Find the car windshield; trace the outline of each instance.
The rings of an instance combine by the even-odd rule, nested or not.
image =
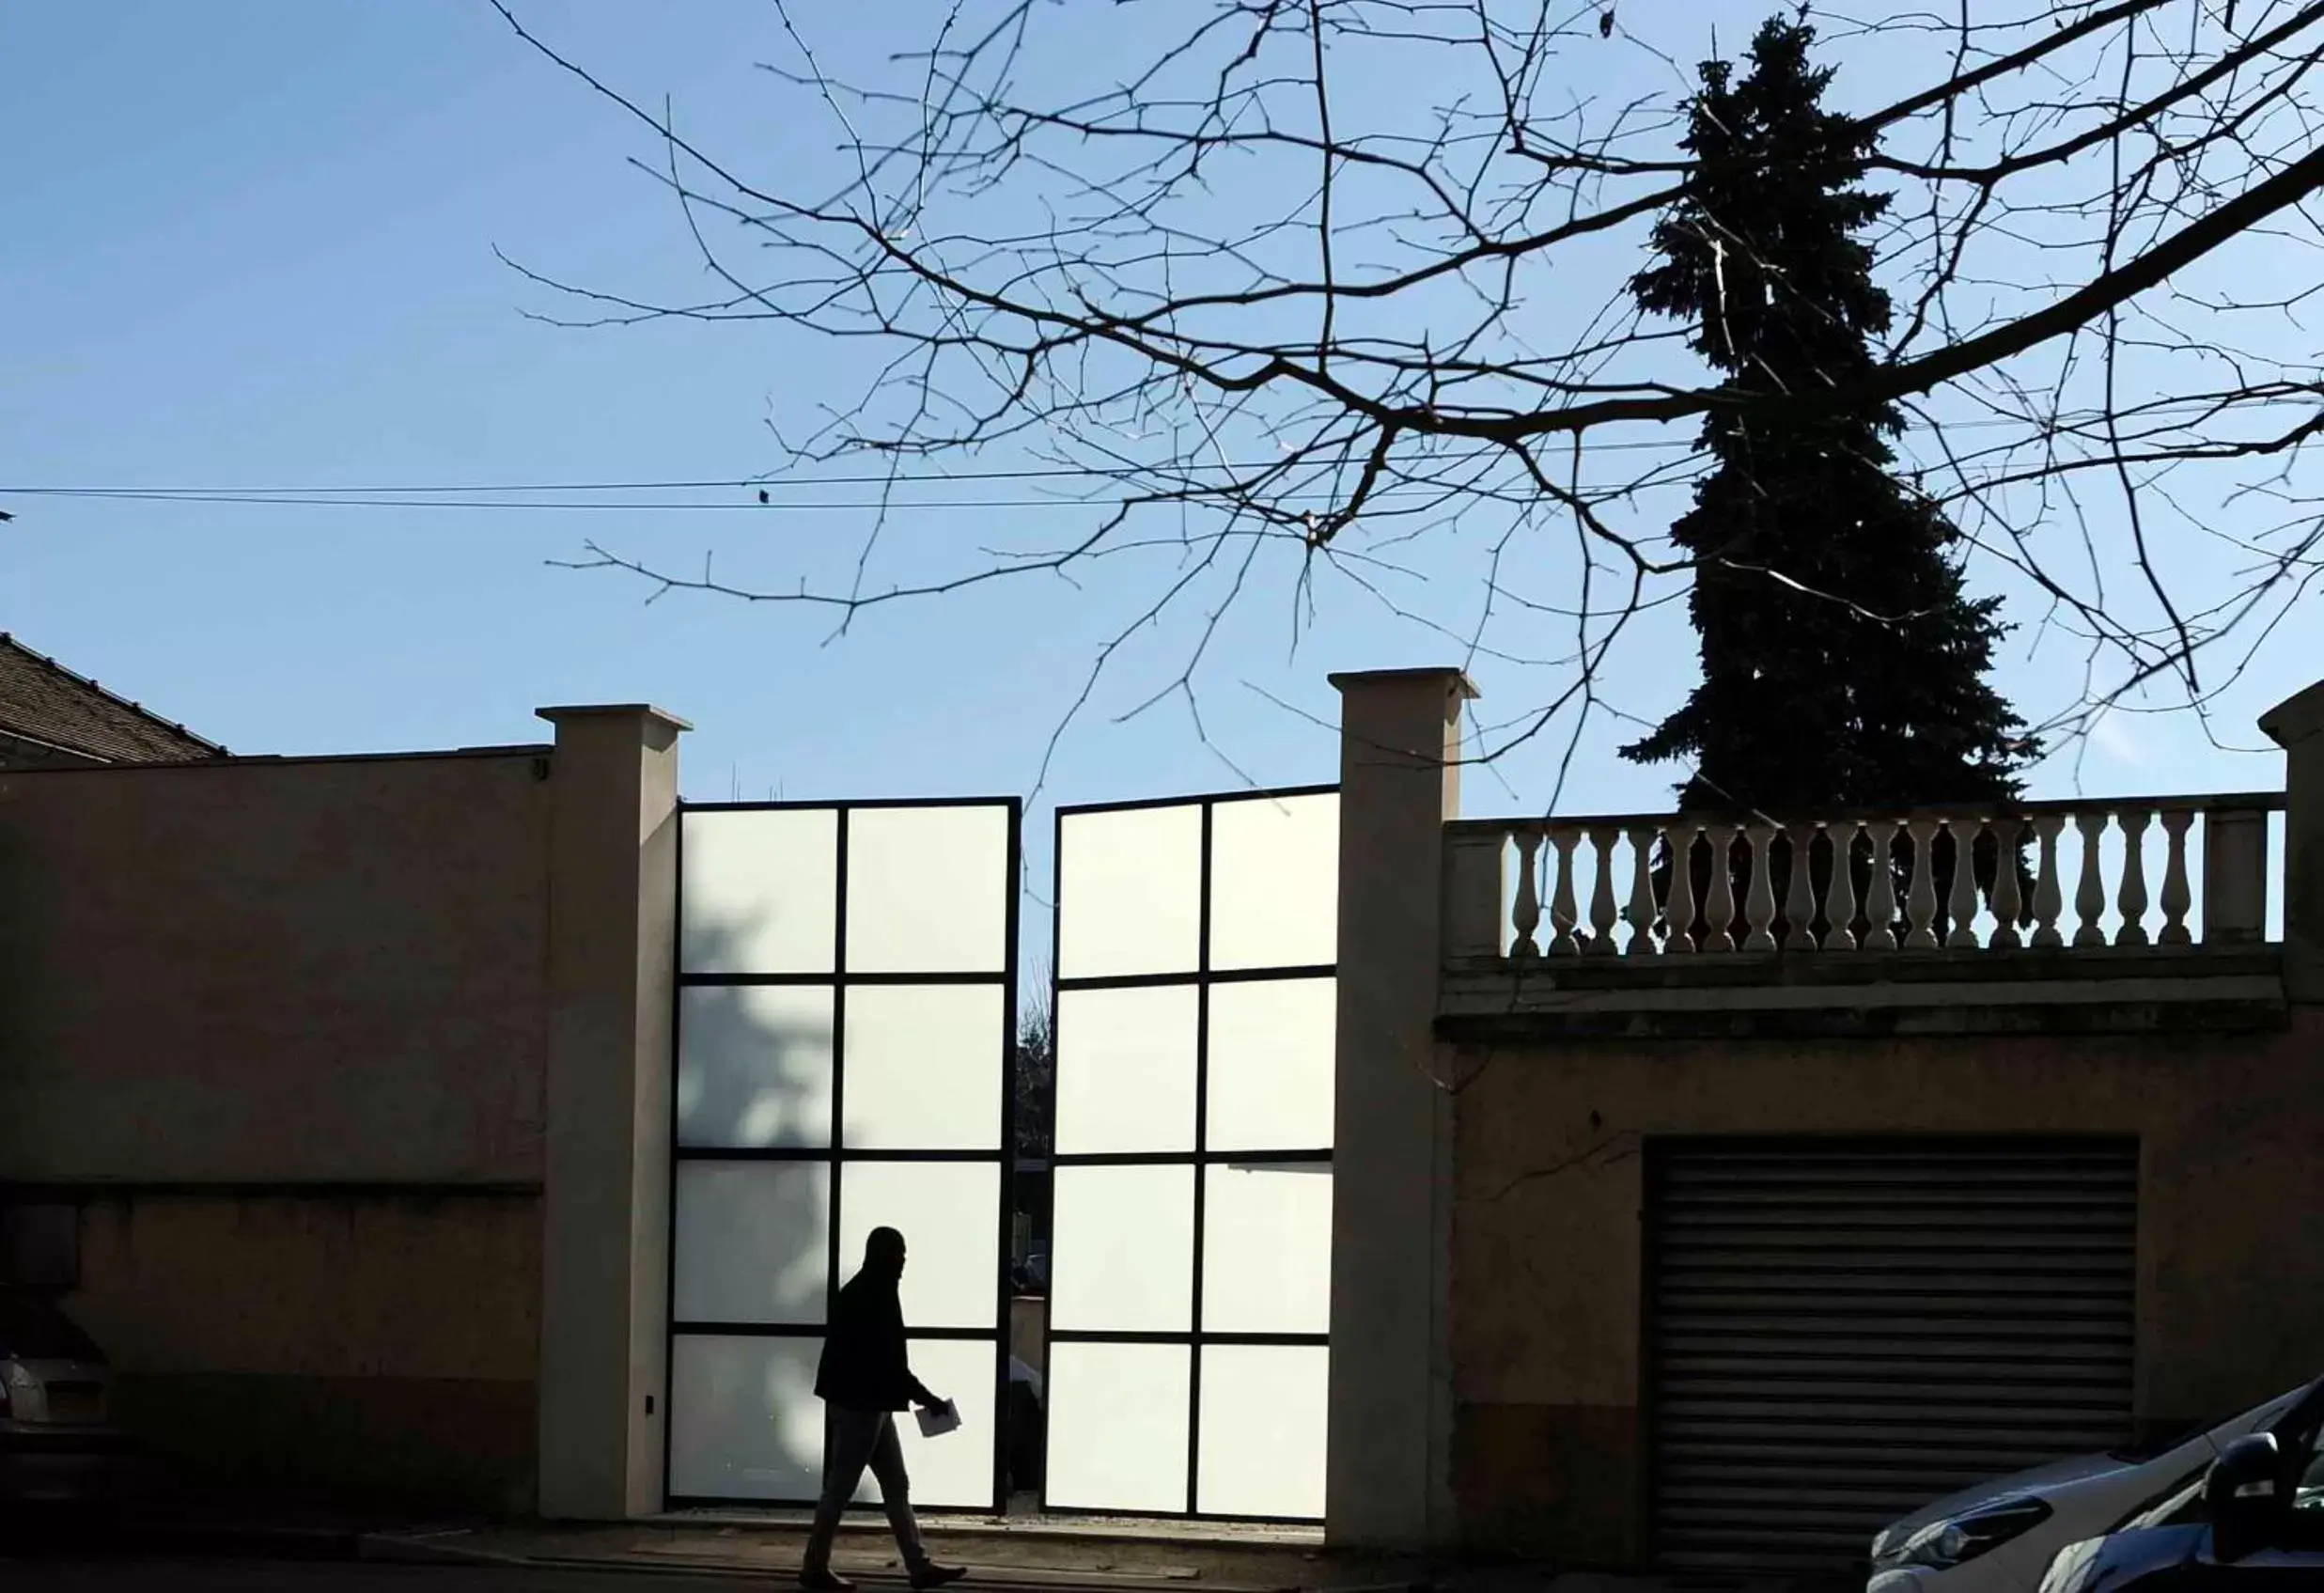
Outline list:
[[[0,1358],[25,1360],[70,1360],[99,1362],[103,1358],[97,1346],[56,1305],[37,1297],[0,1291]]]
[[[2159,1500],[2151,1502],[2118,1524],[2115,1531],[2135,1531],[2168,1525],[2183,1524],[2200,1519],[2207,1468],[2199,1469]]]
[[[2131,1445],[2108,1451],[2109,1457],[2124,1464],[2139,1464],[2157,1459],[2201,1435],[2208,1434],[2238,1417],[2251,1414],[2263,1408],[2255,1405],[2196,1423],[2177,1424],[2158,1430],[2153,1436]],[[2305,1403],[2304,1396],[2314,1396],[2319,1385],[2311,1384],[2264,1403],[2270,1405],[2296,1400]],[[2297,1413],[2301,1406],[2296,1404],[2286,1414]]]
[[[2116,1532],[2200,1523],[2207,1518],[2206,1491],[2210,1467],[2207,1460],[2159,1494],[2148,1499],[2114,1527]],[[2315,1450],[2312,1428],[2317,1415],[2324,1413],[2306,1397],[2285,1415],[2293,1429],[2285,1446],[2293,1453],[2306,1453],[2310,1456],[2295,1487],[2293,1508],[2324,1513],[2324,1454]]]

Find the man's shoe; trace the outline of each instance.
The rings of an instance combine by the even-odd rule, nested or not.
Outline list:
[[[855,1593],[855,1584],[826,1570],[810,1571],[802,1570],[797,1585],[806,1593]]]
[[[968,1574],[965,1568],[928,1562],[912,1570],[910,1574],[910,1585],[918,1593],[945,1586],[959,1581]]]

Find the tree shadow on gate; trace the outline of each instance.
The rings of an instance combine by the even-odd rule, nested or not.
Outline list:
[[[674,1335],[668,1491],[672,1496],[785,1504],[812,1502],[822,1468],[822,1411],[812,1390],[829,1280],[832,1166],[820,1154],[830,1144],[834,992],[828,986],[687,985],[679,989],[676,1105],[677,1143],[673,1322],[697,1325]],[[734,968],[756,926],[747,922],[705,923],[697,911],[684,922],[684,965],[692,970]]]

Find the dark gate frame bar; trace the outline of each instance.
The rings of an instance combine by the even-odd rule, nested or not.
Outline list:
[[[671,1324],[674,1332],[707,1336],[782,1338],[795,1337],[821,1339],[825,1332],[825,1324],[798,1322],[726,1322],[711,1320],[679,1320]],[[907,1329],[908,1341],[983,1341],[991,1338],[990,1331],[979,1328],[940,1327]]]
[[[1333,1165],[1331,1148],[1212,1150],[1208,1134],[1209,994],[1213,985],[1337,977],[1337,962],[1214,971],[1210,964],[1214,810],[1224,804],[1337,795],[1337,784],[1320,784],[1237,792],[1059,806],[1053,814],[1053,864],[1058,883],[1053,897],[1051,961],[1053,1007],[1062,1035],[1062,995],[1078,992],[1192,986],[1196,993],[1193,1148],[1185,1151],[1060,1153],[1052,1145],[1051,1166],[1185,1166],[1193,1171],[1191,1327],[1185,1331],[1045,1330],[1042,1374],[1045,1391],[1053,1386],[1050,1350],[1058,1343],[1186,1347],[1189,1354],[1188,1445],[1185,1508],[1167,1511],[1055,1506],[1049,1497],[1049,1467],[1044,1464],[1041,1507],[1044,1514],[1313,1526],[1320,1518],[1256,1516],[1200,1510],[1202,1355],[1208,1346],[1329,1348],[1329,1334],[1206,1332],[1202,1316],[1207,1242],[1206,1171],[1214,1166]],[[1199,807],[1196,965],[1186,972],[1066,977],[1059,974],[1064,901],[1063,838],[1068,819],[1112,813],[1162,810]],[[1049,1086],[1052,1136],[1056,1125],[1057,1069],[1053,1067]],[[1056,1258],[1053,1250],[1048,1288],[1051,1302],[1055,1298]]]
[[[1051,1166],[1194,1166],[1287,1165],[1328,1164],[1333,1160],[1330,1148],[1294,1149],[1084,1152],[1050,1157]]]
[[[1011,1287],[1009,1237],[1014,1205],[1017,1120],[1014,1066],[1019,1010],[1022,802],[1019,797],[678,803],[676,851],[679,898],[673,972],[675,989],[755,986],[830,989],[833,992],[831,1138],[825,1146],[723,1148],[680,1145],[678,1102],[683,1000],[674,998],[671,1027],[670,1192],[668,1211],[663,1454],[664,1507],[813,1507],[817,1499],[683,1494],[670,1490],[677,1344],[681,1337],[823,1338],[827,1323],[731,1323],[681,1320],[677,1316],[678,1182],[680,1165],[694,1162],[824,1164],[831,1168],[826,1220],[826,1307],[840,1287],[848,1258],[841,1254],[843,1171],[849,1163],[992,1164],[998,1166],[992,1328],[908,1328],[912,1341],[989,1342],[993,1346],[992,1495],[987,1507],[932,1507],[930,1514],[964,1507],[977,1514],[1006,1511]],[[999,973],[850,973],[847,953],[851,816],[856,811],[947,809],[999,808],[1006,818],[1004,959]],[[999,1143],[993,1150],[850,1148],[845,1138],[845,1026],[850,987],[998,986],[1003,992]],[[833,965],[828,973],[759,975],[690,974],[683,969],[683,868],[686,816],[756,812],[830,812],[835,817]],[[850,1502],[851,1512],[879,1507]]]
[[[1337,965],[1329,963],[1182,973],[1088,976],[1056,981],[1062,991],[1074,992],[1160,988],[1186,985],[1199,977],[1210,985],[1281,981],[1304,977],[1334,977]]]
[[[1208,1139],[1208,1111],[1210,942],[1212,929],[1212,867],[1214,846],[1213,805],[1206,801],[1200,808],[1197,929],[1197,971],[1194,1049],[1194,1150],[1198,1160],[1206,1152]],[[1189,1327],[1197,1336],[1202,1332],[1207,1248],[1207,1176],[1199,1163],[1192,1171],[1192,1267]],[[1199,1509],[1203,1347],[1198,1336],[1192,1342],[1189,1357],[1189,1410],[1185,1514],[1193,1517]]]
[[[806,1164],[847,1162],[981,1163],[993,1160],[990,1152],[954,1148],[871,1148],[843,1149],[828,1147],[742,1147],[727,1148],[696,1146],[680,1148],[675,1155],[678,1161],[710,1162],[778,1162]]]
[[[1089,1330],[1062,1330],[1051,1335],[1052,1341],[1068,1343],[1097,1343],[1148,1346],[1291,1347],[1298,1348],[1328,1347],[1329,1335],[1324,1333],[1208,1331],[1137,1331],[1095,1329]]]

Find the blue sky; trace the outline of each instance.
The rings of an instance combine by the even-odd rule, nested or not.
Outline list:
[[[799,414],[860,377],[859,353],[732,327],[557,330],[519,313],[546,306],[492,253],[608,286],[687,284],[693,262],[677,214],[625,159],[647,152],[630,124],[521,45],[482,0],[320,5],[312,0],[109,1],[0,12],[0,54],[15,67],[1,115],[0,486],[207,487],[735,478],[772,468],[769,417]],[[551,568],[590,538],[690,569],[714,549],[721,568],[774,585],[843,567],[865,530],[864,513],[595,511],[553,513],[165,504],[15,497],[0,546],[0,627],[241,751],[300,753],[531,741],[539,703],[651,699],[694,721],[683,783],[695,799],[1025,792],[1095,651],[1131,610],[1131,586],[1102,576],[1082,591],[1050,581],[867,615],[841,640],[815,617],[678,593],[649,606],[633,579]],[[1142,637],[1060,750],[1047,794],[1084,802],[1333,776],[1331,670],[1458,661],[1452,642],[1337,592],[1296,645],[1289,602],[1269,594],[1232,616],[1201,685],[1208,747],[1180,702],[1114,722],[1175,674],[1184,634]],[[634,92],[777,171],[829,146],[752,67],[784,51],[772,8],[743,0],[657,6],[538,0],[527,20]],[[2216,753],[2187,719],[2115,717],[2080,761],[2045,764],[2035,793],[2268,788],[2281,779],[2280,757]],[[1562,806],[1591,812],[1661,807],[1673,773],[1616,762],[1614,725],[1585,742]],[[1691,638],[1667,626],[1620,660],[1626,704],[1659,714],[1692,684]],[[2223,731],[2249,742],[2252,715],[2307,681],[2316,654],[2287,633],[2221,707]],[[1469,781],[1471,812],[1537,810],[1549,798],[1554,750],[1544,744]],[[963,508],[912,515],[908,547],[974,544],[1000,521],[1074,523],[1069,509]],[[2015,651],[2001,680],[2031,711],[2058,707],[2060,662]],[[836,48],[872,48],[881,7],[803,8]],[[1486,705],[1521,706],[1533,682],[1482,660]],[[1738,35],[1755,11],[1716,7]]]

